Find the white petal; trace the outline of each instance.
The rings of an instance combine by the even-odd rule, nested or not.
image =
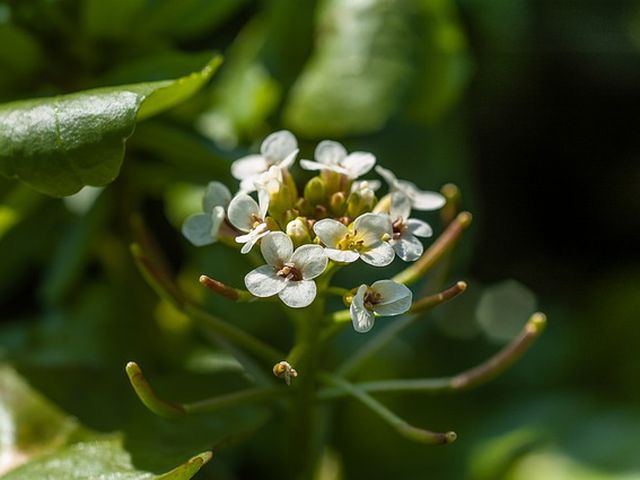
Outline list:
[[[262,223],[245,235],[236,237],[235,240],[238,243],[245,243],[241,249],[241,253],[244,254],[248,253],[259,240],[270,233],[270,232],[267,228],[266,224]]]
[[[420,240],[411,234],[404,233],[401,237],[390,242],[396,254],[403,260],[407,262],[411,262],[417,260],[422,255],[424,248]]]
[[[257,177],[254,181],[254,186],[258,191],[262,190],[266,190],[269,194],[273,194],[278,193],[282,185],[283,181],[282,167],[274,165],[270,167],[268,171],[264,173]]]
[[[381,182],[378,180],[364,180],[362,181],[357,181],[352,184],[351,192],[370,189],[375,192],[381,187]]]
[[[324,219],[314,223],[313,229],[315,233],[325,246],[332,248],[336,246],[338,242],[344,238],[344,236],[348,234],[348,228],[338,221],[331,219]]]
[[[254,154],[239,159],[233,162],[231,166],[231,170],[232,176],[238,180],[243,180],[249,177],[255,176],[260,174],[267,170],[269,165],[263,156]]]
[[[313,171],[322,170],[326,168],[326,165],[314,161],[303,159],[301,159],[299,163],[302,168],[306,170],[309,170]]]
[[[308,160],[300,159],[300,165],[303,169],[310,170],[324,170],[333,171],[344,175],[348,174],[347,170],[343,168],[338,165],[327,165],[317,162]]]
[[[239,191],[242,193],[246,193],[248,194],[253,192],[257,190],[255,183],[259,180],[262,174],[253,175],[248,177],[244,179],[240,182],[240,187]]]
[[[296,149],[293,151],[280,162],[278,164],[279,167],[283,168],[287,168],[291,167],[294,163],[296,157],[300,150]]]
[[[390,188],[395,188],[397,182],[397,178],[396,177],[391,170],[386,169],[378,165],[378,166],[375,167],[376,172],[387,182]]]
[[[401,219],[405,221],[410,217],[411,211],[412,202],[410,198],[404,193],[399,191],[392,192],[391,201],[391,205],[390,214],[392,221],[397,221],[395,220]]]
[[[372,169],[376,162],[375,156],[370,153],[364,152],[354,152],[350,154],[342,161],[341,166],[346,169],[350,178],[355,179],[367,173]]]
[[[316,161],[325,165],[339,165],[347,155],[347,152],[343,145],[338,142],[327,140],[320,142],[316,147],[314,155]]]
[[[207,213],[212,211],[214,207],[219,206],[226,207],[231,199],[231,194],[228,188],[220,182],[214,181],[207,185],[203,199],[203,211]]]
[[[380,294],[382,298],[380,302],[374,306],[374,312],[382,316],[392,316],[401,314],[407,312],[411,306],[412,300],[412,293],[410,289],[404,285],[390,280],[380,280],[371,285],[370,289]]]
[[[252,229],[255,222],[255,218],[260,218],[260,208],[254,199],[245,193],[239,193],[231,201],[228,208],[228,217],[231,224],[239,230],[244,232],[248,232]]]
[[[408,195],[412,201],[413,208],[417,210],[426,211],[436,210],[442,207],[446,202],[445,197],[438,193],[429,191],[422,191],[414,183],[399,179],[397,187]]]
[[[212,238],[217,242],[219,232],[225,218],[225,212],[223,206],[217,206],[213,208],[210,216],[212,221],[210,233]]]
[[[303,280],[299,281],[289,281],[284,289],[279,294],[280,299],[288,306],[294,308],[302,308],[311,304],[316,296],[316,283],[312,280]]]
[[[373,245],[380,241],[386,234],[391,235],[393,231],[391,221],[389,215],[374,213],[366,213],[356,218],[353,224],[353,229],[357,234],[358,238],[364,241],[365,246]]]
[[[299,247],[295,251],[291,256],[290,260],[300,271],[304,280],[309,280],[317,277],[323,273],[327,266],[328,260],[323,247],[316,245],[307,244]]]
[[[261,148],[261,154],[272,164],[278,164],[284,160],[294,151],[298,148],[297,140],[293,134],[285,129],[271,134],[263,141]]]
[[[344,263],[350,263],[354,262],[360,258],[360,253],[350,250],[341,250],[329,248],[325,248],[325,252],[328,258],[337,262]]]
[[[364,305],[364,296],[367,291],[367,285],[361,285],[353,299],[350,308],[350,313],[354,329],[360,333],[366,333],[373,327],[375,319],[373,313],[366,309]]]
[[[410,218],[406,221],[407,231],[412,234],[416,236],[425,237],[430,237],[433,235],[433,231],[430,225],[422,220]]]
[[[215,240],[211,237],[212,223],[212,219],[209,214],[201,213],[190,215],[182,225],[182,233],[189,242],[198,247],[208,245],[214,243]]]
[[[245,284],[247,289],[255,296],[264,298],[272,296],[280,292],[286,287],[286,283],[285,279],[277,275],[273,267],[267,265],[263,265],[249,272],[245,277]]]
[[[395,256],[394,248],[386,242],[381,242],[364,251],[360,252],[360,258],[367,264],[378,267],[383,267],[392,263]]]
[[[282,267],[284,263],[289,261],[293,252],[293,244],[290,238],[283,232],[271,232],[263,238],[260,246],[262,255],[267,263],[272,266],[280,268]]]
[[[258,189],[259,210],[258,215],[261,220],[265,219],[269,208],[270,200],[270,195],[268,191],[263,189]]]

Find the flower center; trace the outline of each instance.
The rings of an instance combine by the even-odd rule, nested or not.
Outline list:
[[[298,281],[302,280],[302,274],[299,269],[297,269],[293,263],[286,263],[277,271],[277,275],[287,280],[294,281]]]
[[[261,219],[258,215],[254,214],[251,214],[252,228],[253,229],[254,229],[263,223],[263,219]]]
[[[373,311],[374,307],[382,301],[382,296],[380,293],[373,290],[367,290],[364,296],[364,305],[367,310]]]
[[[407,228],[407,226],[402,217],[397,218],[392,224],[393,232],[393,239],[397,239],[401,237],[403,235]]]
[[[360,251],[364,246],[364,239],[358,238],[357,231],[354,230],[353,232],[348,232],[337,244],[337,249],[342,250],[351,250]]]

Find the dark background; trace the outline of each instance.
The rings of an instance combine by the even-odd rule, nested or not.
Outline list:
[[[289,127],[301,140],[301,156],[308,158],[317,139],[329,137],[376,154],[380,164],[430,190],[452,181],[461,187],[464,208],[474,213],[473,227],[462,243],[449,280],[466,279],[470,292],[391,344],[356,379],[449,375],[489,357],[501,343],[477,318],[479,304],[491,295],[507,306],[494,312],[507,332],[525,322],[533,301],[549,318],[548,330],[522,361],[497,382],[457,396],[410,395],[380,399],[414,424],[435,429],[456,429],[460,438],[453,446],[428,448],[408,443],[353,401],[342,401],[331,418],[331,455],[345,479],[600,479],[639,478],[640,412],[640,328],[640,137],[637,132],[640,104],[640,5],[632,1],[427,1],[426,24],[416,25],[402,17],[413,30],[376,46],[413,72],[389,81],[390,66],[362,76],[343,88],[363,88],[380,80],[384,99],[373,97],[363,115],[337,110],[334,118],[359,119],[382,115],[378,126],[339,127],[315,110],[301,120],[293,120],[292,93],[320,47],[314,42],[333,27],[317,20],[323,2],[239,2],[203,26],[188,28],[204,7],[185,1],[184,16],[152,13],[169,2],[148,2],[138,17],[122,17],[129,28],[108,28],[86,12],[90,2],[44,1],[0,2],[0,40],[10,27],[19,29],[37,48],[5,40],[0,46],[0,100],[5,101],[70,92],[96,86],[175,77],[200,68],[215,49],[227,56],[227,62],[210,87],[174,112],[140,126],[130,141],[122,176],[100,196],[104,205],[83,218],[70,213],[59,200],[44,198],[0,238],[0,292],[2,328],[0,354],[51,401],[99,432],[123,430],[129,435],[145,430],[144,439],[202,445],[219,418],[170,428],[161,422],[162,436],[146,423],[148,414],[132,397],[121,369],[128,359],[144,361],[169,398],[194,398],[234,384],[214,368],[210,346],[189,324],[162,307],[138,276],[127,254],[128,232],[123,192],[136,193],[135,209],[143,214],[190,292],[253,333],[285,347],[289,339],[277,310],[243,310],[204,295],[193,280],[201,272],[216,272],[222,280],[238,283],[246,266],[219,246],[196,250],[179,237],[179,221],[193,204],[192,190],[217,177],[206,161],[227,167],[232,159],[255,149],[267,132]],[[291,451],[283,447],[285,433],[277,411],[258,433],[225,449],[197,478],[280,478]],[[463,38],[466,47],[437,64],[428,33],[445,25]],[[437,112],[425,119],[410,109],[436,85],[452,86],[455,94]],[[358,345],[359,338],[341,336],[329,362],[345,356]],[[202,128],[202,117],[213,111],[232,127]],[[394,8],[417,8],[418,0],[383,8],[377,19],[395,18]],[[339,64],[317,67],[330,90]],[[3,199],[16,189],[15,181],[1,179]],[[346,38],[334,56],[356,44],[359,38]],[[249,72],[256,64],[266,72],[270,82]],[[240,80],[251,77],[264,88],[258,91]],[[180,133],[181,145],[157,131]],[[383,21],[383,34],[393,31],[395,23]],[[317,93],[307,109],[326,101]],[[84,387],[86,397],[80,402],[74,392]],[[360,281],[364,270],[342,282]],[[437,214],[426,216],[439,230]],[[423,105],[438,103],[437,95]]]

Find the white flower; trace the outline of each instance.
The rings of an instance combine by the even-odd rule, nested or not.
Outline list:
[[[404,180],[397,179],[393,172],[380,166],[376,166],[376,172],[382,176],[389,185],[391,192],[400,191],[409,198],[414,209],[418,210],[427,211],[436,210],[445,205],[445,199],[441,194],[430,191],[421,191],[414,183]]]
[[[232,225],[239,230],[247,234],[239,236],[235,239],[237,243],[244,243],[240,253],[248,253],[252,248],[256,242],[269,233],[265,220],[269,204],[269,194],[264,190],[258,191],[259,204],[251,197],[245,193],[241,192],[236,195],[231,201],[228,208],[228,218]]]
[[[392,235],[392,228],[390,219],[388,215],[367,213],[360,216],[348,227],[333,219],[324,219],[315,223],[313,228],[317,236],[326,247],[325,250],[328,257],[333,260],[340,262],[350,263],[355,261],[359,258],[371,265],[380,267],[388,265],[393,261],[395,254],[393,249],[386,240],[390,239]]]
[[[227,187],[219,182],[210,182],[207,186],[204,194],[202,203],[203,213],[198,213],[190,215],[185,221],[182,226],[182,233],[192,244],[199,247],[211,244],[217,242],[219,231],[224,221],[225,215],[225,210],[231,199],[231,194]]]
[[[257,176],[254,181],[254,189],[261,190],[266,190],[270,194],[277,194],[281,189],[284,179],[282,169],[281,167],[273,165],[265,172]]]
[[[254,183],[262,173],[267,172],[271,166],[277,166],[283,168],[288,168],[294,163],[298,150],[298,145],[295,136],[290,132],[286,130],[271,133],[263,142],[259,154],[248,155],[233,162],[231,169],[232,176],[241,181],[241,190],[248,193],[256,190]]]
[[[356,294],[353,298],[350,308],[350,312],[354,328],[357,332],[362,333],[368,332],[374,325],[375,316],[395,316],[406,312],[410,309],[412,302],[412,291],[404,285],[390,280],[381,280],[375,282],[369,287],[364,284],[359,287]]]
[[[316,297],[316,285],[314,279],[323,273],[328,263],[328,259],[321,246],[309,244],[301,246],[294,251],[291,239],[284,232],[273,232],[266,236],[262,241],[260,249],[267,264],[257,268],[245,275],[245,284],[247,288],[255,297],[269,297],[277,294],[284,303],[293,308],[302,308],[311,304]]]
[[[300,161],[301,167],[307,170],[330,170],[345,175],[351,179],[355,179],[369,172],[375,164],[376,158],[371,153],[363,152],[353,152],[349,155],[343,145],[334,141],[325,140],[319,143],[315,150],[315,161],[305,160]]]
[[[392,221],[393,233],[393,237],[390,243],[399,257],[405,261],[415,261],[423,254],[423,246],[421,242],[417,237],[430,237],[433,233],[432,229],[428,223],[418,219],[409,218],[411,211],[411,200],[401,192],[397,191],[392,194],[390,216]]]

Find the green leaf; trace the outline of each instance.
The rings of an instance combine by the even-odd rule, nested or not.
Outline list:
[[[106,480],[118,480],[122,479],[131,480],[186,480],[192,478],[212,456],[210,452],[205,452],[193,457],[183,464],[170,471],[159,476],[152,473],[139,470],[134,466],[130,454],[124,449],[122,439],[119,435],[114,438],[75,443],[52,454],[45,456],[16,469],[3,477],[7,480],[15,479],[25,480],[46,478],[50,480],[84,480],[92,478],[98,478]]]
[[[0,173],[6,176],[18,178],[38,191],[55,196],[71,195],[86,185],[101,186],[113,181],[118,174],[123,160],[126,140],[133,134],[136,122],[160,113],[183,101],[192,95],[211,77],[222,60],[216,55],[202,71],[178,79],[102,88],[62,96],[14,102],[0,106]]]
[[[332,0],[327,3],[319,21],[318,30],[322,33],[317,37],[316,50],[302,74],[294,85],[285,113],[285,121],[292,129],[310,137],[337,136],[370,132],[381,128],[395,110],[411,77],[411,57],[412,44],[411,27],[412,1],[403,0],[356,2],[343,2]]]
[[[25,480],[46,478],[50,480],[81,480],[99,478],[106,480],[116,479],[139,480],[153,479],[160,480],[186,480],[192,478],[211,457],[211,452],[200,453],[179,466],[161,475],[136,466],[133,454],[129,451],[131,445],[122,434],[99,434],[82,427],[74,417],[68,416],[30,387],[15,370],[7,366],[0,366],[0,474],[5,473],[3,479],[16,479]]]

